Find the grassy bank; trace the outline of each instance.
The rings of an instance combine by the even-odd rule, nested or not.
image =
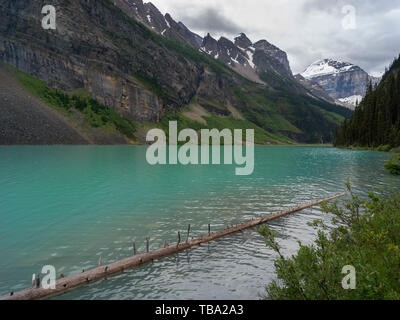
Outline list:
[[[318,236],[313,244],[307,246],[300,244],[298,253],[290,258],[284,257],[275,238],[276,234],[267,227],[261,228],[260,232],[266,239],[266,244],[278,253],[279,257],[275,262],[276,273],[278,280],[268,284],[267,291],[269,299],[309,299],[313,300],[362,299],[400,299],[400,192],[389,196],[383,196],[371,193],[368,199],[361,199],[353,194],[349,186],[347,187],[352,197],[341,206],[337,202],[323,205],[323,211],[333,215],[332,223],[334,227],[330,228],[320,220],[314,222],[313,226],[318,230]],[[343,266],[353,266],[356,271],[356,289],[344,289],[341,284],[345,276],[342,272]]]

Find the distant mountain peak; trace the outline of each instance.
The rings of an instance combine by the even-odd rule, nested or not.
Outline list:
[[[349,62],[346,62],[341,60],[328,58],[319,60],[311,64],[301,75],[303,77],[308,80],[311,80],[317,83],[338,103],[353,108],[365,95],[367,86],[370,80],[374,84],[380,81],[379,79],[372,77],[360,67]]]
[[[222,35],[218,41],[224,43],[229,43],[233,45],[233,42],[227,38],[223,36]]]
[[[236,37],[233,39],[235,40],[234,44],[240,48],[245,49],[246,49],[252,45],[252,41],[245,35],[247,34],[241,33]]]
[[[311,79],[320,76],[334,74],[351,71],[355,69],[360,69],[360,68],[351,63],[333,59],[323,59],[315,62],[310,65],[301,75],[307,79]]]
[[[206,37],[203,38],[203,41],[201,46],[201,50],[211,55],[216,56],[218,52],[218,43],[216,39],[215,39],[208,33]]]

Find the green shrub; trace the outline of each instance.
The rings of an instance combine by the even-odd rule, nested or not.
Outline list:
[[[394,154],[393,157],[388,160],[384,165],[387,170],[392,174],[396,175],[400,175],[400,154]]]
[[[300,247],[298,253],[291,257],[284,257],[272,231],[267,227],[261,228],[260,232],[266,239],[266,244],[277,252],[279,257],[275,262],[275,267],[278,280],[269,284],[267,290],[269,299],[286,299],[337,300],[354,299],[359,300],[380,299],[400,299],[400,272],[399,268],[400,256],[400,193],[389,196],[381,196],[371,193],[368,199],[363,200],[354,195],[348,185],[351,198],[340,205],[336,202],[322,204],[323,211],[333,215],[332,223],[333,227],[329,227],[320,220],[316,221],[312,224],[318,231],[318,236],[314,244],[306,246],[299,243]],[[345,290],[342,286],[343,275],[342,268],[348,265],[354,266],[356,273],[356,288],[352,290]]]
[[[391,150],[391,146],[389,145],[382,145],[378,147],[377,150],[377,151],[382,152],[389,152]]]

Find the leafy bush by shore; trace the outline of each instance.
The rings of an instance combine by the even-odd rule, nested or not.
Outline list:
[[[331,220],[335,228],[330,228],[320,220],[313,223],[314,227],[318,229],[318,235],[314,244],[306,246],[301,244],[298,253],[290,258],[284,257],[275,238],[276,234],[267,227],[261,227],[260,232],[266,239],[266,244],[277,252],[279,257],[275,262],[275,267],[278,280],[269,284],[267,288],[268,298],[276,300],[285,299],[311,299],[336,300],[359,299],[365,300],[374,299],[400,299],[400,196],[400,192],[391,196],[381,196],[371,193],[368,199],[363,200],[353,194],[348,184],[351,198],[341,206],[336,202],[322,204],[323,212],[330,213],[335,217]],[[348,264],[356,268],[356,290],[345,290],[342,286],[342,281],[345,276],[341,273],[342,268]]]
[[[385,168],[392,174],[396,175],[400,175],[400,153],[398,154],[394,154],[393,157],[388,160],[385,164]]]
[[[391,146],[389,145],[382,145],[378,147],[377,150],[377,151],[382,152],[389,152],[391,150]]]

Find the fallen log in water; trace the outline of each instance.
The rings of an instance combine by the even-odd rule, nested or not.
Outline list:
[[[257,219],[213,233],[210,230],[210,224],[208,227],[208,234],[200,238],[189,240],[189,235],[190,227],[189,225],[187,241],[182,243],[178,232],[178,244],[171,245],[149,252],[127,258],[108,265],[96,267],[97,268],[57,280],[55,289],[34,288],[25,290],[1,297],[0,300],[34,300],[47,298],[61,294],[81,286],[109,277],[113,275],[122,273],[126,270],[131,269],[151,261],[180,252],[203,243],[207,243],[227,236],[255,226],[263,224],[270,221],[320,204],[326,201],[330,201],[344,196],[345,192],[325,199],[283,211]],[[135,250],[135,244],[133,240],[134,252]]]

